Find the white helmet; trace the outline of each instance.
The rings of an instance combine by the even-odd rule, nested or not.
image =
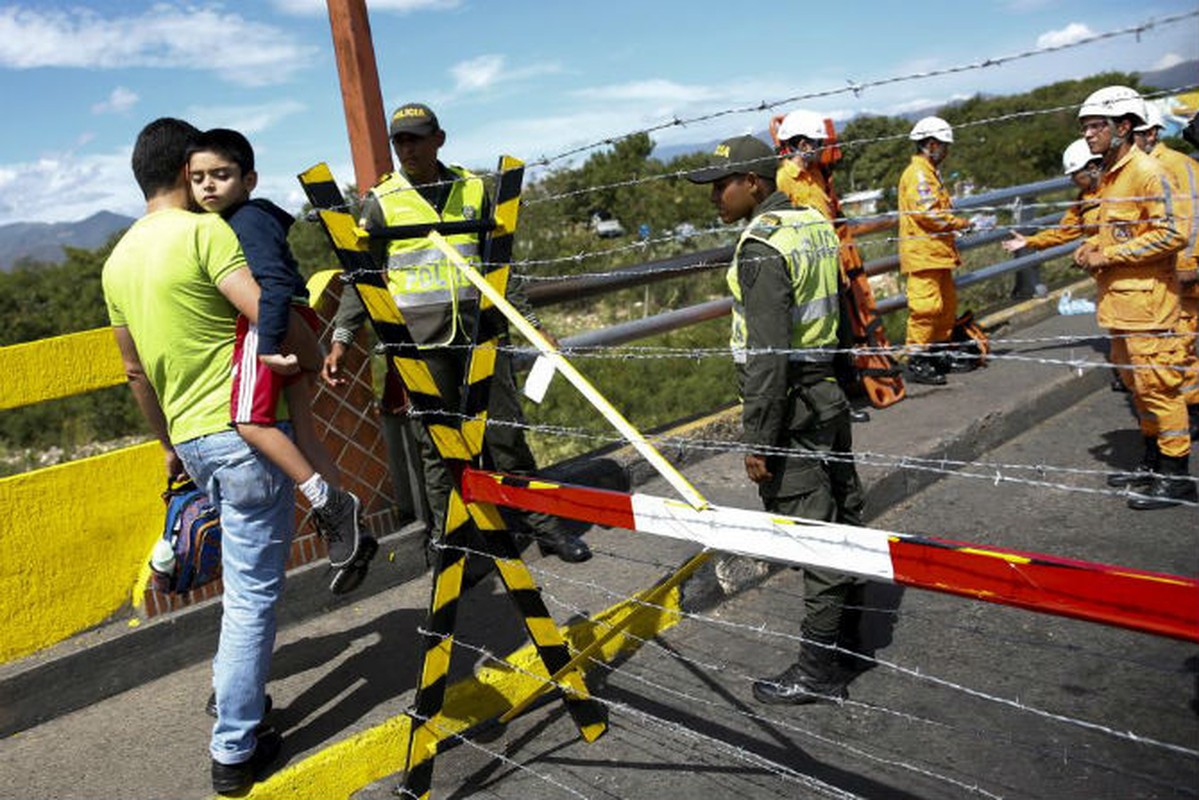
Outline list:
[[[953,133],[950,124],[938,116],[927,116],[916,122],[909,135],[909,139],[918,142],[928,138],[933,138],[944,143],[953,143]]]
[[[1112,118],[1131,115],[1144,122],[1147,116],[1146,103],[1137,91],[1125,86],[1108,86],[1093,92],[1083,103],[1078,112],[1079,119],[1094,116]]]
[[[811,140],[821,141],[825,139],[827,135],[824,119],[821,115],[815,112],[806,110],[794,110],[785,116],[777,131],[778,142],[785,142],[797,136],[801,136]]]
[[[1083,169],[1090,162],[1101,157],[1092,153],[1085,139],[1080,138],[1071,143],[1062,154],[1062,162],[1065,175],[1071,175]]]
[[[1144,124],[1133,128],[1138,132],[1145,132],[1153,129],[1164,127],[1163,115],[1159,107],[1155,103],[1145,102],[1145,107],[1146,115],[1144,118]]]

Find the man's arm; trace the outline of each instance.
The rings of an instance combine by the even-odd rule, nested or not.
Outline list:
[[[129,386],[138,407],[153,433],[163,448],[166,468],[168,477],[172,479],[187,474],[170,441],[168,423],[157,396],[146,375],[134,341],[126,326],[115,326],[113,329]]]
[[[258,324],[258,313],[260,290],[248,267],[241,267],[230,273],[217,283],[217,288],[233,306],[253,324]]]
[[[787,378],[791,329],[790,310],[792,301],[790,280],[785,263],[777,252],[764,245],[748,241],[739,257],[739,272],[747,333],[748,353],[744,370],[743,397],[743,441],[747,444],[773,448],[779,444],[786,424],[788,388]],[[744,458],[748,477],[757,484],[771,479],[764,455],[750,454]]]

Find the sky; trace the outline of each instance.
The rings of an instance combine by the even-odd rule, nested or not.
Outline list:
[[[1199,57],[1199,17],[988,67],[848,91],[848,87],[968,64],[1072,42],[1199,9],[1196,0],[1147,0],[1141,3],[1062,0],[939,0],[890,3],[844,0],[828,5],[794,2],[736,4],[703,0],[606,0],[586,3],[521,0],[367,0],[385,111],[411,100],[431,104],[446,130],[445,161],[489,168],[503,151],[531,161],[677,119],[715,116],[653,133],[658,144],[700,143],[765,128],[770,112],[719,113],[819,92],[828,96],[781,104],[779,113],[803,106],[843,120],[860,112],[901,113],[983,93],[1007,93],[1107,70],[1148,71]],[[137,217],[144,205],[128,166],[132,143],[143,124],[159,116],[179,116],[202,128],[231,127],[245,132],[256,148],[260,177],[258,193],[296,211],[304,200],[294,175],[325,160],[343,185],[354,178],[325,0],[33,0],[0,2],[0,223],[75,221],[104,209]]]

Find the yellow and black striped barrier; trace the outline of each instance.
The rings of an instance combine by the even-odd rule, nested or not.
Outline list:
[[[444,531],[436,560],[427,624],[422,633],[425,652],[415,698],[404,788],[407,795],[426,799],[430,793],[434,758],[441,738],[436,723],[443,707],[468,545],[479,543],[494,559],[501,579],[514,602],[548,676],[554,675],[563,689],[566,705],[586,741],[593,741],[607,729],[601,707],[591,699],[579,669],[571,663],[570,653],[495,505],[464,502],[455,484],[445,511]],[[501,335],[506,332],[505,316],[484,292],[471,332],[470,358],[465,374],[461,409],[450,409],[388,288],[386,274],[374,261],[367,247],[369,236],[356,225],[327,165],[321,163],[298,176],[325,229],[348,280],[359,293],[379,339],[384,345],[450,474],[458,477],[463,466],[476,463],[482,451],[489,395]],[[484,280],[500,297],[506,292],[524,165],[517,158],[501,157],[495,207],[495,228],[483,243]],[[428,234],[436,242],[441,234]]]

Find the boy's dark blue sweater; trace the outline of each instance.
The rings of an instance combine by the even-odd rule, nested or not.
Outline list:
[[[257,351],[258,355],[277,354],[286,332],[290,307],[294,300],[307,301],[308,295],[305,283],[287,241],[288,232],[294,220],[292,216],[268,200],[252,199],[244,203],[227,209],[223,215],[238,237],[250,270],[260,288],[258,331],[259,337]]]

